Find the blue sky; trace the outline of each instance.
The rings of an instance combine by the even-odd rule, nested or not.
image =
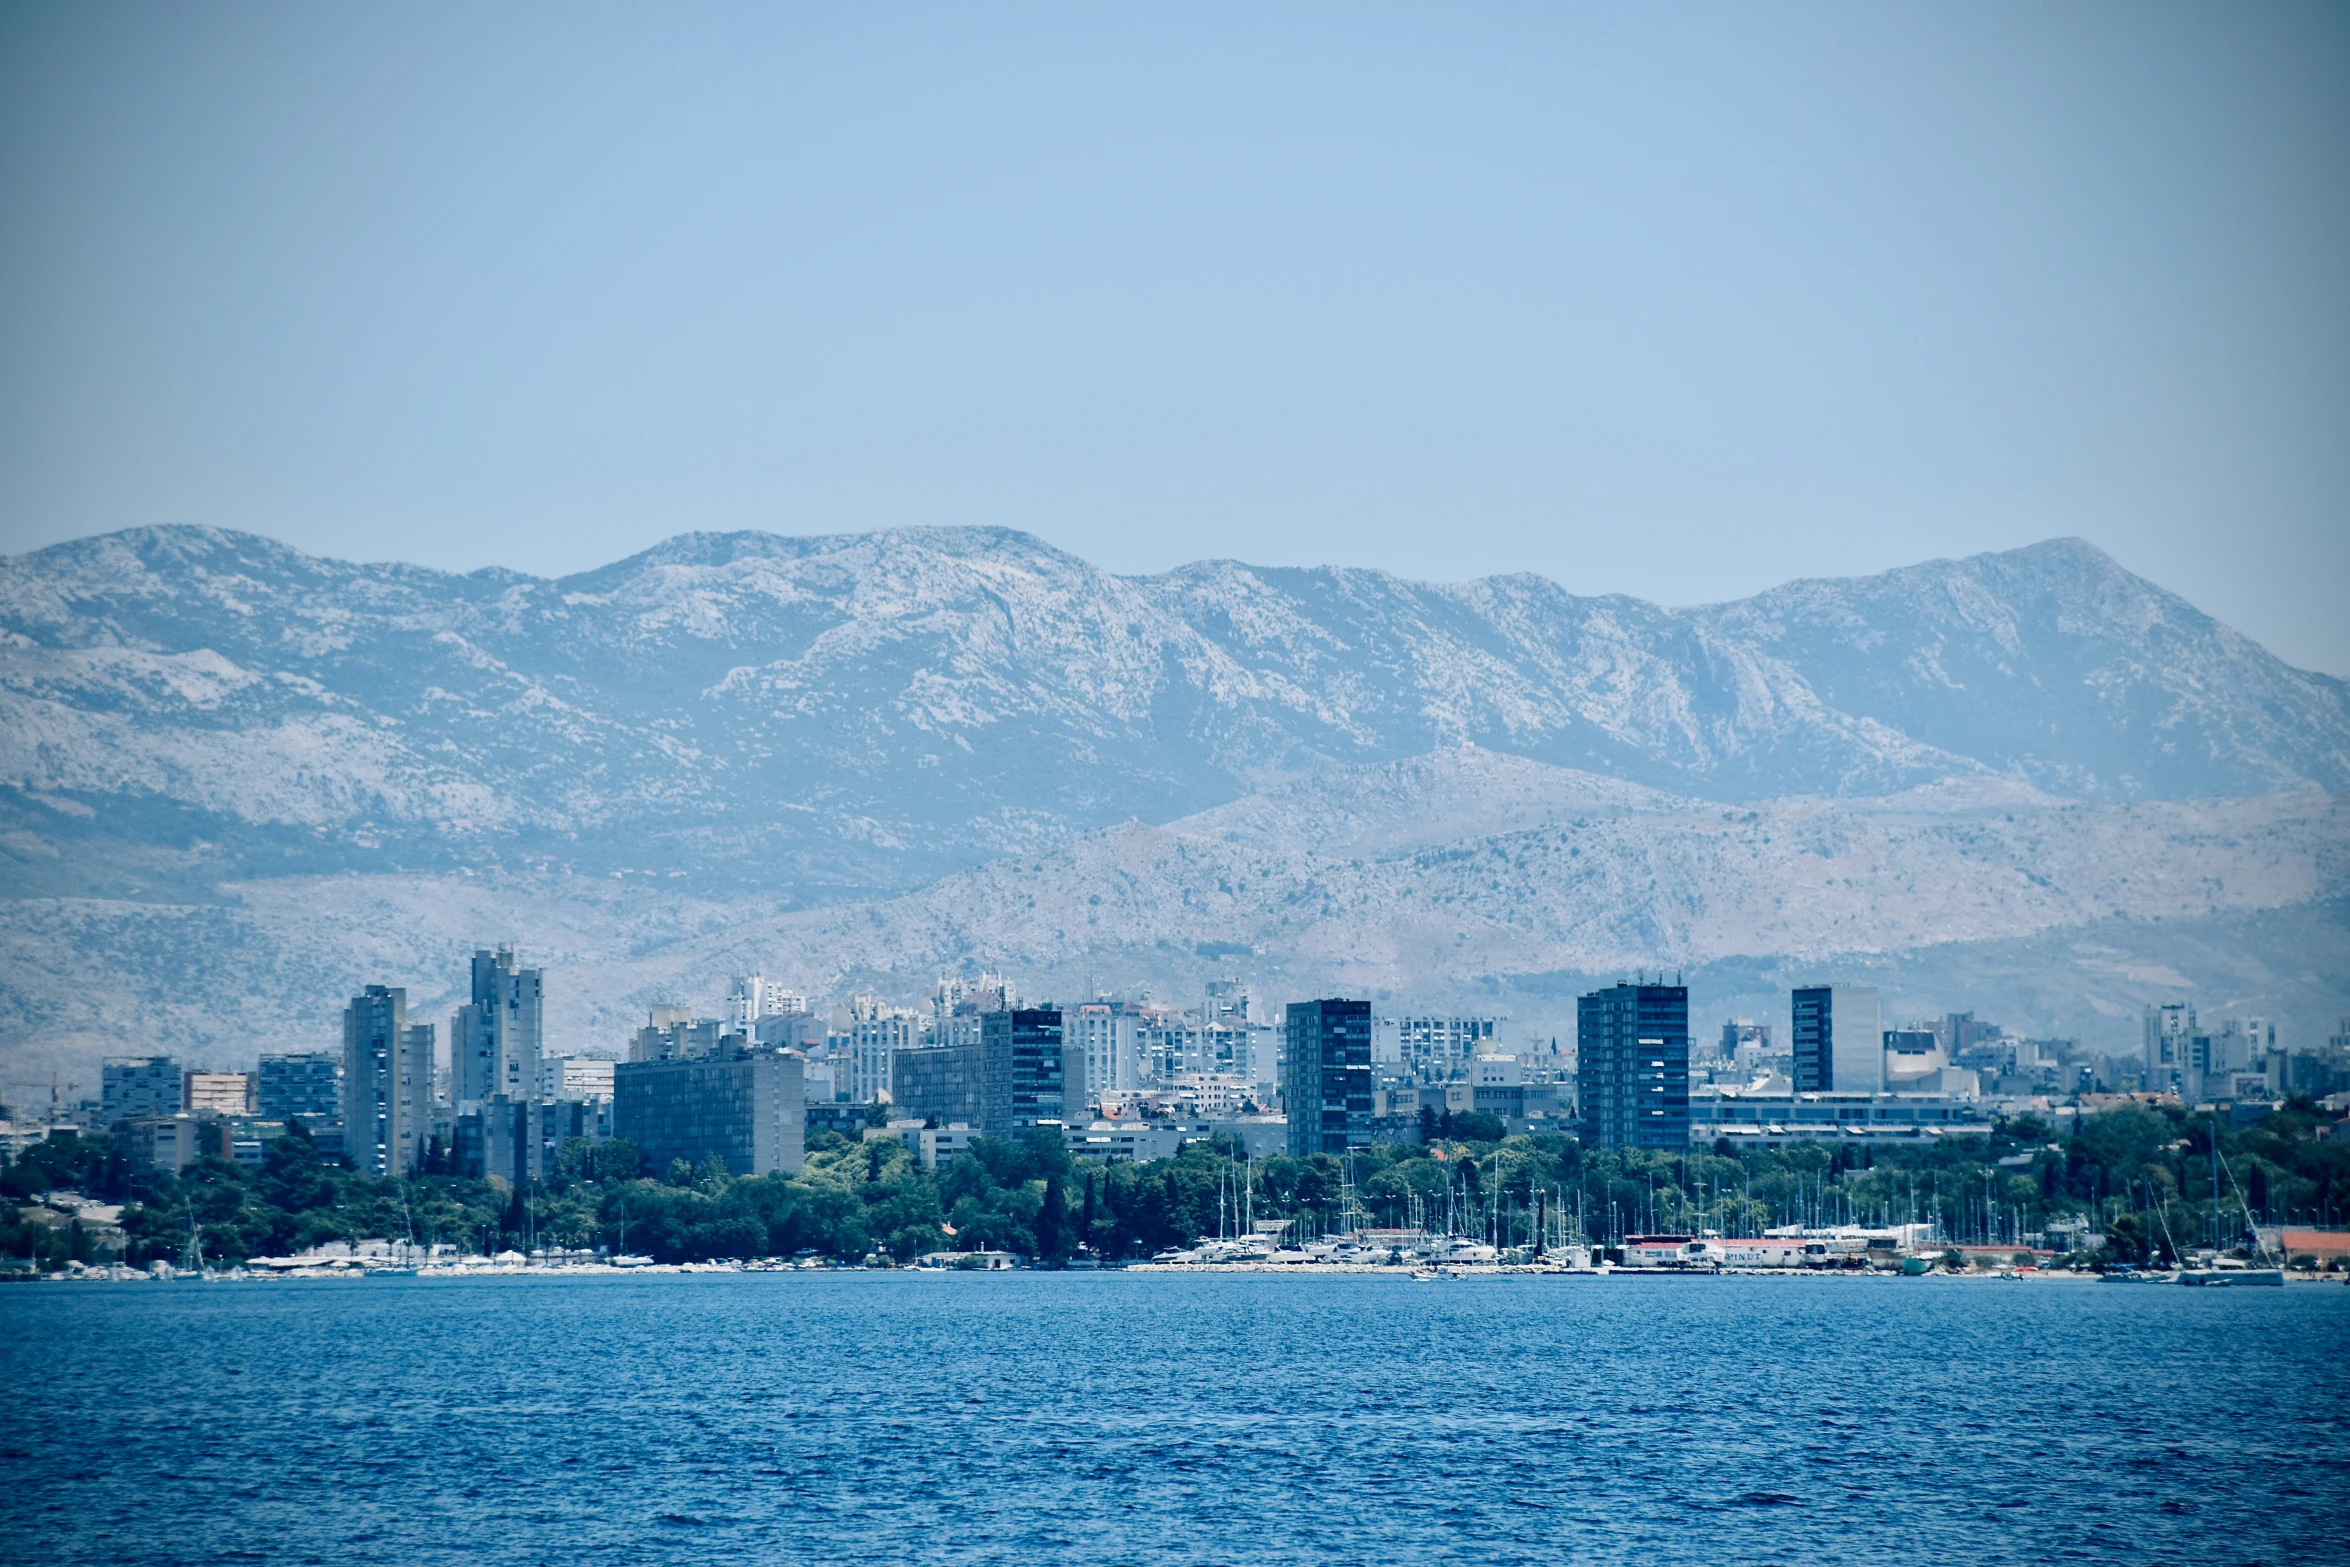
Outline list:
[[[2350,675],[2350,11],[2338,6],[789,8],[11,6],[0,27],[0,548],[161,521],[246,527],[333,555],[558,572],[599,564],[691,527],[823,531],[962,522],[1019,526],[1120,571],[1224,554],[1267,563],[1347,562],[1442,579],[1515,569],[1676,603],[2078,533],[2302,664]]]

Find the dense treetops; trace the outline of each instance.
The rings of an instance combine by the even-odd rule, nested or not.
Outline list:
[[[633,1143],[566,1144],[548,1178],[522,1193],[502,1181],[439,1176],[370,1180],[323,1158],[299,1135],[276,1140],[256,1166],[201,1160],[176,1177],[134,1173],[100,1135],[35,1144],[0,1173],[0,1256],[53,1266],[100,1251],[89,1227],[21,1217],[18,1206],[63,1189],[121,1203],[125,1261],[182,1260],[192,1234],[211,1263],[290,1254],[324,1242],[377,1237],[452,1244],[462,1250],[599,1247],[671,1261],[805,1255],[854,1260],[878,1253],[902,1262],[936,1251],[1006,1250],[1050,1264],[1088,1255],[1115,1262],[1239,1229],[1243,1216],[1298,1220],[1298,1232],[1426,1224],[1505,1241],[1530,1238],[1537,1208],[1602,1241],[1628,1233],[1715,1230],[1737,1235],[1788,1222],[1941,1222],[1947,1235],[1996,1241],[2071,1215],[2087,1215],[2122,1258],[2164,1257],[2206,1239],[2240,1236],[2245,1222],[2329,1222],[2350,1209],[2350,1146],[2316,1137],[2317,1115],[2300,1103],[2247,1128],[2218,1127],[2221,1161],[2214,1170],[2210,1119],[2131,1105],[2102,1111],[2061,1137],[2030,1118],[2003,1122],[1988,1135],[1866,1150],[1813,1144],[1772,1151],[1695,1150],[1687,1154],[1585,1151],[1570,1136],[1454,1137],[1365,1150],[1351,1160],[1267,1158],[1242,1163],[1230,1142],[1197,1143],[1172,1160],[1102,1166],[1073,1162],[1053,1132],[988,1142],[928,1173],[899,1141],[818,1134],[796,1177],[731,1177],[714,1162],[647,1172]],[[1471,1121],[1454,1132],[1500,1131]]]

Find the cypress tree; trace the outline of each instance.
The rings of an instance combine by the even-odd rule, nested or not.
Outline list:
[[[1060,1176],[1057,1172],[1047,1175],[1043,1200],[1038,1213],[1035,1229],[1038,1257],[1043,1260],[1059,1260],[1066,1255],[1065,1228],[1065,1194]]]

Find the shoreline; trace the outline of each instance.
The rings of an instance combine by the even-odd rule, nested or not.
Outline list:
[[[1254,1263],[1138,1263],[1124,1267],[1064,1269],[1013,1268],[879,1267],[770,1261],[761,1263],[705,1262],[619,1266],[587,1264],[401,1268],[330,1268],[248,1271],[241,1268],[210,1273],[88,1270],[78,1273],[10,1276],[2,1282],[25,1284],[238,1284],[352,1282],[398,1278],[426,1281],[762,1275],[803,1273],[936,1276],[970,1274],[1145,1274],[1155,1276],[1383,1277],[1405,1282],[1454,1282],[1508,1278],[1616,1279],[1633,1278],[1827,1280],[1937,1280],[1989,1284],[2101,1284],[2104,1275],[2058,1271],[2023,1274],[1973,1271],[1905,1275],[1889,1270],[1750,1268],[1690,1269],[1447,1265],[1442,1273],[1393,1265]],[[2288,1275],[2284,1284],[2297,1288],[2332,1284],[2350,1286],[2350,1275]],[[2176,1278],[2145,1282],[2179,1285]]]

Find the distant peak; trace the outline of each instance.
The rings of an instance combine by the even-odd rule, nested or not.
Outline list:
[[[889,554],[909,552],[961,558],[990,555],[1038,556],[1073,559],[1041,538],[1020,530],[991,526],[913,526],[840,533],[789,534],[763,530],[691,531],[672,536],[639,553],[580,575],[603,576],[668,565],[723,566],[746,560],[797,560],[850,553]]]

